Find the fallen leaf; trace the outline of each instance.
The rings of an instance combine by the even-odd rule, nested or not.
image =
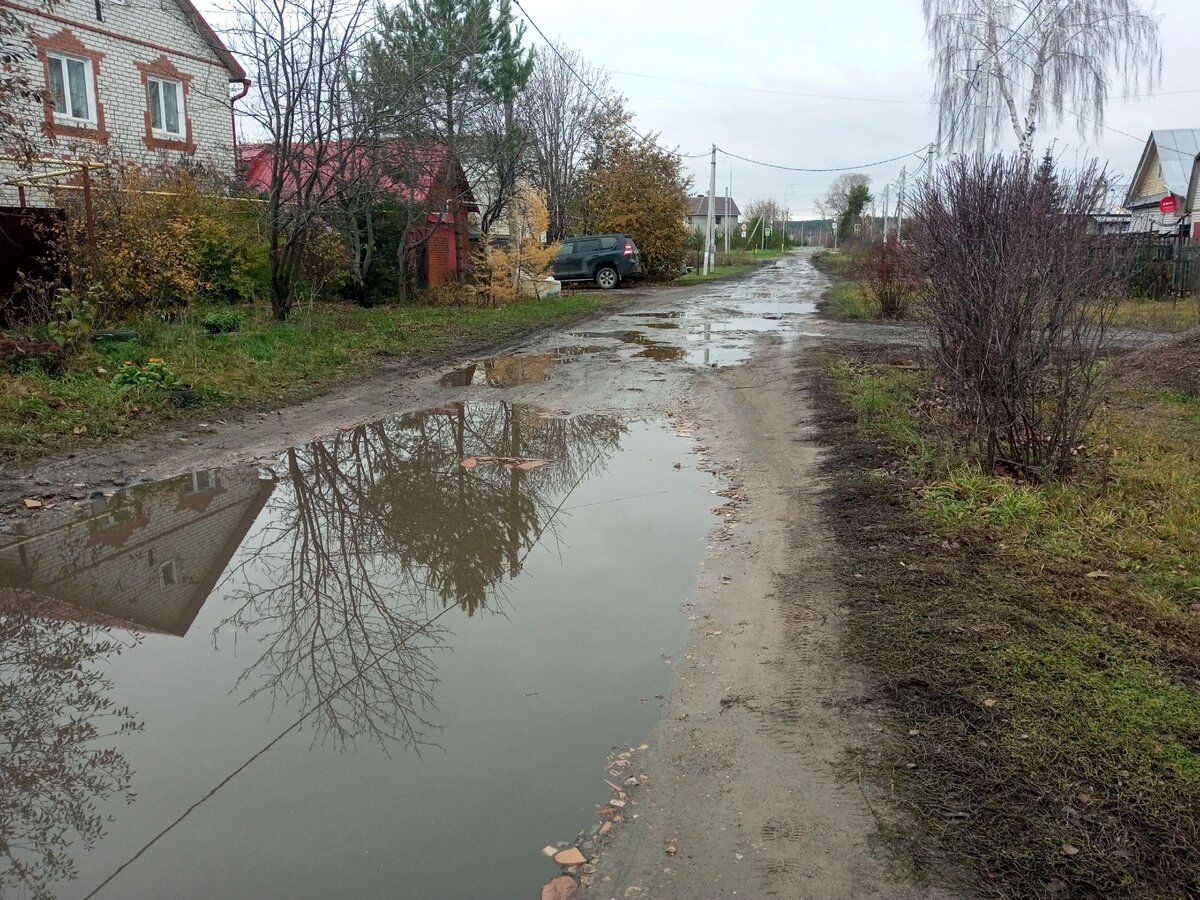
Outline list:
[[[722,630],[705,630],[705,636],[718,636],[722,634]]]
[[[997,702],[994,698],[988,698],[983,701],[983,706],[990,708],[995,706]]]
[[[80,435],[85,434],[89,431],[86,425],[78,425],[73,430],[74,435]]]
[[[677,844],[673,841],[667,843],[665,848],[665,852],[668,856],[672,856],[676,855],[678,851]]]
[[[1087,573],[1085,577],[1093,579],[1108,579],[1112,577],[1110,574],[1102,570],[1097,570]]]
[[[470,469],[476,468],[479,464],[479,460],[472,458],[467,458],[462,460],[461,466],[465,468]]]
[[[1076,855],[1080,852],[1079,848],[1069,843],[1064,843],[1062,847],[1063,852],[1068,856],[1072,856]]]

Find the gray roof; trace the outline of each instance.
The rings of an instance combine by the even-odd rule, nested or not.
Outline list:
[[[1139,176],[1146,161],[1151,145],[1156,148],[1163,179],[1171,193],[1181,197],[1187,197],[1196,159],[1200,152],[1200,129],[1159,129],[1152,131],[1137,170]],[[1129,197],[1130,201],[1141,198]]]
[[[715,198],[715,216],[722,216],[731,215],[740,217],[740,211],[733,199],[729,198],[727,207],[727,198],[719,196]],[[689,217],[708,216],[708,195],[700,195],[690,198],[690,206]]]

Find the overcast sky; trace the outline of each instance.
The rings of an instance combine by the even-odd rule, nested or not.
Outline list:
[[[928,101],[932,84],[920,0],[756,0],[750,3],[727,0],[609,0],[590,4],[575,0],[520,0],[527,13],[549,38],[562,41],[611,73],[612,85],[627,97],[638,130],[660,132],[662,144],[686,154],[705,153],[713,143],[737,155],[777,165],[810,168],[850,166],[903,155],[928,145],[936,133],[936,116]],[[1037,151],[1056,139],[1056,152],[1068,165],[1096,155],[1118,175],[1131,175],[1150,129],[1200,127],[1200,70],[1195,61],[1199,0],[1160,0],[1146,4],[1160,21],[1165,62],[1159,94],[1132,101],[1115,99],[1108,105],[1105,132],[1080,136],[1069,122],[1058,129],[1043,124]],[[837,174],[785,172],[718,155],[718,193],[732,177],[733,198],[744,209],[749,201],[769,196],[785,204],[795,219],[814,215],[813,203]],[[907,163],[911,172],[920,160],[911,157],[866,170],[878,196]],[[694,180],[693,193],[708,192],[708,156],[687,161]],[[1016,147],[1010,128],[997,136],[1005,150]],[[542,40],[530,25],[526,40],[539,47]],[[859,99],[826,99],[795,94],[817,94]]]
[[[780,165],[809,168],[847,166],[899,156],[928,144],[936,134],[936,116],[928,101],[932,84],[920,0],[759,0],[755,2],[612,0],[596,5],[569,0],[521,0],[526,11],[551,39],[562,38],[593,63],[611,71],[613,85],[627,96],[639,129],[661,131],[663,143],[687,153],[701,153],[713,143],[739,156]],[[1147,134],[1153,128],[1200,127],[1200,69],[1196,66],[1197,0],[1160,0],[1151,7],[1160,21],[1165,61],[1161,91],[1192,91],[1109,103],[1105,124],[1137,136],[1136,140],[1111,130],[1080,136],[1070,123],[1056,129],[1043,127],[1039,151],[1056,138],[1056,151],[1068,164],[1092,155],[1108,162],[1114,172],[1128,176],[1136,165]],[[732,171],[733,197],[740,205],[765,196],[787,203],[795,219],[813,214],[813,198],[823,193],[836,174],[795,173],[769,169],[718,154],[718,191],[722,193]],[[920,161],[911,158],[866,170],[878,194],[907,164],[910,172]],[[708,159],[689,160],[697,192],[708,191]],[[775,91],[878,99],[836,100],[760,92]],[[1015,139],[1009,129],[999,135],[1004,149],[1015,149]],[[729,88],[680,83],[661,79],[678,79]]]

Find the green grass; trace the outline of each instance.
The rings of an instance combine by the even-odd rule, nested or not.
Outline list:
[[[1129,299],[1121,301],[1116,310],[1113,323],[1119,327],[1169,333],[1176,333],[1200,327],[1200,296],[1192,296],[1183,299],[1159,301],[1146,299]]]
[[[1064,896],[1191,898],[1200,884],[1200,614],[1200,399],[1152,392],[1117,397],[1103,409],[1087,438],[1087,457],[1073,481],[1033,485],[985,475],[958,456],[921,414],[921,373],[847,360],[831,370],[831,384],[860,432],[879,457],[839,472],[842,505],[855,509],[854,523],[842,527],[852,569],[850,643],[896,700],[897,726],[885,739],[878,770],[922,834],[899,836],[921,864],[944,871],[947,859],[979,896],[1047,896],[1047,886],[1063,883]],[[870,524],[870,540],[851,541],[862,524]]]
[[[732,252],[728,254],[718,252],[714,269],[707,275],[702,274],[702,270],[698,268],[676,279],[676,283],[689,284],[742,276],[757,270],[763,263],[784,256],[786,251],[768,248],[756,250]]]
[[[495,309],[408,306],[362,309],[342,304],[317,303],[296,310],[288,322],[275,321],[262,308],[239,308],[247,324],[236,333],[208,335],[201,324],[207,310],[191,310],[180,321],[164,322],[150,315],[129,324],[139,332],[136,341],[95,344],[72,359],[66,373],[55,377],[35,370],[0,376],[0,458],[20,458],[145,430],[168,419],[302,396],[332,382],[370,374],[379,357],[419,358],[461,352],[514,338],[546,324],[596,310],[602,301],[593,293],[575,293],[568,296],[514,304]],[[110,380],[126,358],[143,364],[150,356],[163,358],[180,381],[193,387],[189,392],[170,392],[159,389],[116,389]]]
[[[857,280],[841,279],[832,284],[826,291],[825,298],[834,312],[841,317],[851,320],[870,320],[879,318],[879,306],[871,299],[870,290],[865,283]]]

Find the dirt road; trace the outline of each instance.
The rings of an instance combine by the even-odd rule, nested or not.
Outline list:
[[[879,712],[861,701],[863,684],[839,647],[841,597],[830,572],[830,536],[821,515],[820,451],[806,388],[805,364],[812,350],[835,340],[861,337],[865,326],[842,326],[818,320],[814,307],[826,282],[801,253],[740,281],[635,294],[623,309],[568,332],[544,336],[506,354],[402,377],[394,370],[317,400],[272,412],[254,412],[187,426],[146,440],[43,461],[13,478],[5,494],[85,495],[97,487],[168,477],[190,469],[264,460],[288,447],[365,421],[462,399],[501,399],[563,413],[600,413],[628,420],[668,417],[727,484],[728,509],[721,510],[692,596],[682,609],[690,624],[685,651],[670,663],[674,679],[658,724],[635,757],[620,826],[608,831],[599,858],[586,871],[584,897],[706,898],[710,897],[899,898],[933,896],[897,881],[872,839],[883,809],[855,773],[852,754],[880,729]],[[911,330],[880,331],[889,341],[910,342]]]

